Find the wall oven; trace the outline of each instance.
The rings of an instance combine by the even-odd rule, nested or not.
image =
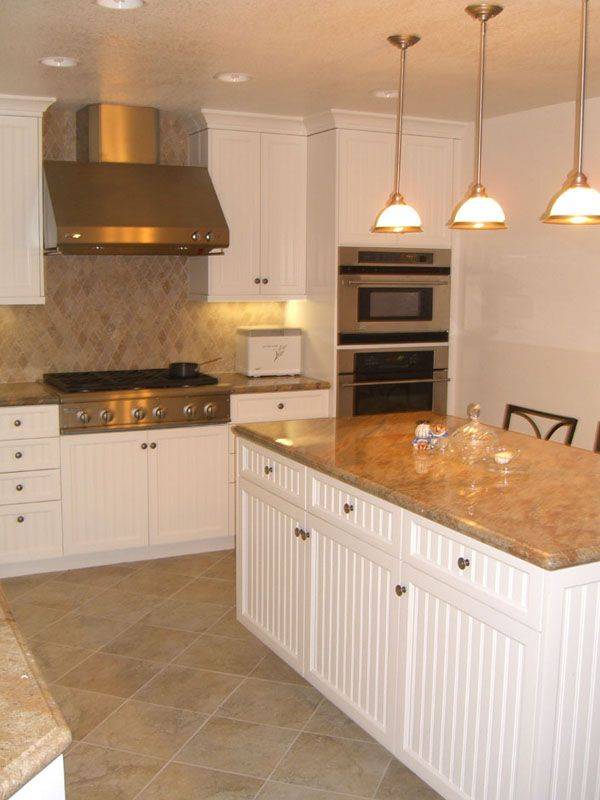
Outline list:
[[[338,344],[356,343],[371,335],[370,342],[381,341],[381,335],[396,334],[394,341],[403,341],[403,334],[425,334],[427,341],[447,341],[450,317],[450,250],[396,250],[377,248],[368,249],[341,247],[339,251],[338,290]]]
[[[337,416],[348,416],[411,411],[427,411],[446,412],[448,373],[448,346],[444,344],[436,345],[408,345],[344,348],[338,350]]]

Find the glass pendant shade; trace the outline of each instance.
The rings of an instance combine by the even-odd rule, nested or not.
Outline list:
[[[392,193],[389,198],[387,203],[379,213],[371,229],[371,233],[409,233],[422,231],[421,219],[415,208],[406,202],[401,194]]]
[[[494,199],[487,195],[483,186],[475,185],[465,198],[455,208],[448,224],[452,229],[475,230],[486,230],[503,229],[507,227],[505,222],[506,218],[501,205]]]

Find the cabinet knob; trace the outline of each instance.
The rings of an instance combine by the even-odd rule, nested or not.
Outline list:
[[[281,402],[277,404],[277,408],[280,410],[284,409],[285,408],[285,404]]]
[[[15,427],[20,427],[22,423],[20,419],[15,419],[13,424],[14,424]]]
[[[17,522],[19,523],[23,523],[25,519],[26,518],[22,515],[19,515],[17,518]]]
[[[254,282],[256,284],[260,284],[261,281],[259,277],[255,277]]]
[[[300,537],[302,532],[300,528],[298,527],[297,527],[294,529],[294,533],[297,538],[299,538]]]
[[[269,465],[265,465],[264,470],[265,477],[273,473],[273,467]]]
[[[21,491],[24,489],[24,485],[22,484],[17,484],[15,487],[16,491]]]
[[[146,450],[148,446],[148,444],[146,443],[142,443],[141,445],[141,449],[144,450]]]
[[[262,281],[263,284],[268,284],[269,280],[268,278],[263,278]]]
[[[395,590],[396,595],[400,597],[406,593],[407,591],[406,587],[401,585],[396,585]]]
[[[157,443],[155,442],[151,442],[149,446],[150,446],[150,448],[154,450],[155,449],[157,448]]]
[[[464,570],[470,566],[470,562],[469,558],[459,557],[457,563],[458,567],[460,570]]]
[[[347,503],[346,501],[343,506],[343,510],[345,514],[350,514],[354,509],[354,505],[351,503]]]
[[[310,533],[307,531],[302,530],[301,533],[301,537],[303,541],[305,541],[310,538]]]
[[[18,459],[22,458],[23,455],[21,451],[16,451],[14,455],[15,458]]]

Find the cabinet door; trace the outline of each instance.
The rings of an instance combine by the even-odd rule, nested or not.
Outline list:
[[[0,186],[2,212],[0,216],[0,303],[16,303],[41,302],[43,298],[41,225],[41,175],[40,130],[41,120],[35,117],[0,116],[0,172],[2,176]]]
[[[228,535],[228,476],[227,425],[208,425],[199,427],[187,427],[148,431],[149,447],[148,451],[150,499],[150,544],[160,544],[178,541],[201,540]]]
[[[146,432],[128,431],[94,434],[84,434],[61,437],[62,489],[64,548],[65,554],[96,552],[143,546],[148,544],[148,456]]]
[[[208,160],[209,172],[224,213],[230,231],[230,244],[222,256],[209,257],[209,292],[211,296],[235,297],[259,295],[260,284],[255,282],[260,275],[260,134],[255,132],[220,130],[210,130],[208,134]]]
[[[307,590],[309,541],[295,535],[295,528],[304,528],[304,511],[243,480],[239,484],[237,524],[238,617],[247,627],[299,672],[304,670],[305,638],[305,614]]]
[[[446,797],[480,800],[529,800],[539,636],[536,632],[407,565],[403,565],[403,584],[408,590],[401,600],[403,607],[402,629],[406,638],[400,649],[406,656],[402,721],[397,756]]]
[[[303,295],[305,291],[306,259],[306,215],[307,151],[306,137],[300,136],[273,134],[261,134],[261,281],[261,295]]]
[[[394,591],[399,579],[400,560],[355,539],[352,535],[309,515],[311,571],[310,592],[310,621],[308,669],[311,681],[333,702],[384,745],[391,747],[395,730],[395,704],[393,695],[397,682],[397,636],[401,600]]]

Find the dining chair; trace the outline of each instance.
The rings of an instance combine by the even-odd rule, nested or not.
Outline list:
[[[565,433],[564,444],[571,445],[574,435],[578,420],[575,418],[511,404],[506,404],[503,426],[504,431],[510,429],[511,420],[513,416],[518,416],[526,420],[532,428],[534,433],[537,438],[547,440],[551,440],[555,433],[562,428],[566,428]],[[539,424],[533,417],[549,420],[553,422],[543,435]]]

